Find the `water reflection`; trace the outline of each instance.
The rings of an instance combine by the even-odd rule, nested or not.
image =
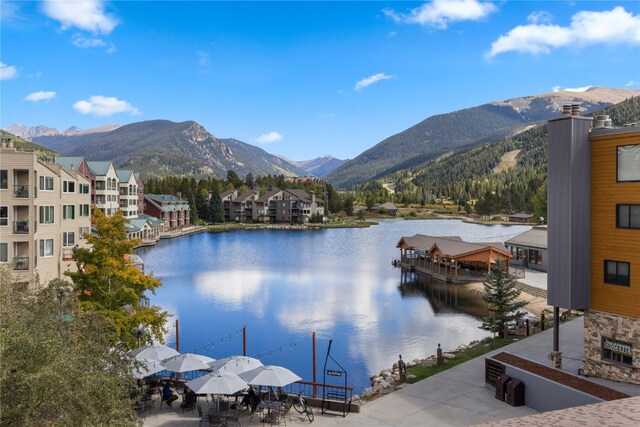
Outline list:
[[[454,221],[389,221],[368,229],[336,229],[313,232],[287,231],[241,231],[230,233],[195,235],[161,242],[155,247],[139,249],[138,254],[144,259],[146,269],[162,280],[163,285],[151,299],[152,303],[173,311],[180,320],[180,348],[184,353],[247,325],[247,354],[251,356],[263,353],[263,363],[286,366],[308,381],[312,378],[310,333],[318,333],[318,373],[320,377],[328,340],[333,339],[332,354],[348,371],[351,384],[359,394],[369,383],[369,376],[391,366],[400,353],[408,360],[433,354],[439,342],[446,350],[484,337],[487,333],[480,330],[478,299],[466,294],[463,288],[426,284],[417,279],[401,283],[400,270],[391,267],[391,261],[400,255],[395,246],[400,237],[418,233],[436,235],[460,234],[469,240],[504,240],[530,227],[486,227]],[[219,359],[242,351],[241,338],[236,336],[203,350],[207,356]],[[282,346],[281,350],[269,354],[268,350]]]
[[[398,288],[402,298],[421,297],[426,298],[429,302],[436,316],[443,313],[458,312],[465,313],[480,318],[490,314],[485,303],[483,302],[480,294],[471,290],[464,285],[456,284],[448,284],[429,275],[415,273],[403,268],[400,273],[401,279]]]

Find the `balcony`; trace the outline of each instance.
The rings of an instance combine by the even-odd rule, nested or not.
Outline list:
[[[14,265],[13,270],[29,270],[29,257],[26,255],[19,255],[14,257],[13,261]]]
[[[29,232],[29,224],[28,220],[24,220],[22,221],[14,221],[13,224],[13,233],[16,234],[28,234]]]
[[[72,261],[75,259],[74,252],[74,248],[64,247],[62,249],[62,256],[63,260],[68,261]]]
[[[29,198],[29,186],[27,185],[14,185],[14,193],[13,191],[14,198]]]

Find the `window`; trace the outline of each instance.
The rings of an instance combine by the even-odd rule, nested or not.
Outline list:
[[[617,220],[616,224],[618,228],[623,228],[640,229],[640,204],[617,204]]]
[[[0,243],[0,262],[8,262],[8,243]]]
[[[90,205],[88,204],[83,204],[79,205],[79,216],[82,217],[89,217],[90,215]]]
[[[630,286],[630,266],[629,262],[605,260],[604,263],[604,283],[625,286]]]
[[[63,219],[66,220],[70,220],[75,219],[75,205],[63,205]]]
[[[41,239],[39,242],[39,256],[42,257],[52,257],[53,255],[53,239]]]
[[[612,339],[607,337],[602,337],[602,359],[624,364],[629,365],[633,365],[633,348],[630,344]]]
[[[54,206],[40,206],[39,209],[39,219],[40,217],[39,223],[42,224],[50,224],[54,223]]]
[[[0,226],[8,226],[8,207],[6,206],[0,206]]]
[[[89,184],[80,184],[79,188],[79,192],[82,194],[89,194],[90,190],[90,188]]]
[[[531,264],[541,265],[542,263],[542,255],[541,251],[530,249],[528,252],[529,256],[528,263]]]
[[[82,239],[86,238],[85,237],[85,235],[90,234],[90,227],[79,227],[79,237]]]
[[[105,204],[105,195],[97,195],[96,198],[96,204]]]
[[[63,246],[65,247],[74,246],[75,244],[75,232],[63,232]]]
[[[75,193],[75,181],[65,181],[67,180],[63,181],[63,192],[66,193]]]
[[[105,181],[96,181],[96,190],[105,190]]]
[[[4,170],[0,170],[0,189],[8,189],[8,170],[2,169]]]
[[[636,145],[617,146],[617,181],[621,182],[628,181],[640,181],[640,144]]]
[[[39,190],[44,191],[53,191],[54,187],[54,182],[53,177],[44,176],[40,176],[39,179]]]

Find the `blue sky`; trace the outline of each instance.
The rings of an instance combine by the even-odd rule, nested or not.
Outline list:
[[[326,154],[351,159],[370,147],[432,115],[515,97],[591,85],[640,89],[640,1],[599,2],[436,0],[432,2],[297,2],[71,1],[15,2],[2,0],[0,55],[0,128],[16,123],[32,126],[42,124],[63,130],[74,125],[84,129],[110,124],[125,124],[149,119],[196,120],[217,137],[233,137],[297,161]]]

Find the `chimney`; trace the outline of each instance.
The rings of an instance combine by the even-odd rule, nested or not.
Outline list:
[[[612,120],[607,114],[605,117],[604,123],[604,127],[607,128],[612,128]]]
[[[564,104],[562,107],[562,112],[563,116],[570,116],[572,113],[572,106],[569,104]]]
[[[595,119],[594,126],[592,126],[596,129],[604,128],[605,126],[605,115],[597,115]]]
[[[571,115],[575,116],[579,116],[580,114],[580,104],[575,103],[571,105]]]

